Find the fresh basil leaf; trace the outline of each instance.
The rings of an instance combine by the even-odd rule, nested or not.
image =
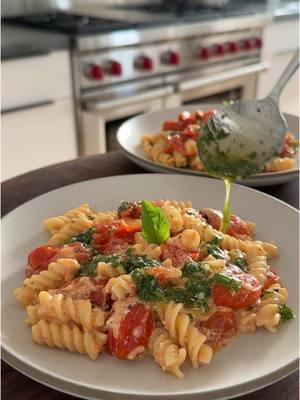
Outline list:
[[[158,267],[162,265],[156,260],[140,255],[134,255],[126,251],[126,255],[123,261],[123,264],[125,269],[127,273],[131,273],[133,270],[142,268],[153,267],[155,266]]]
[[[167,240],[170,236],[170,230],[168,221],[165,216],[161,208],[155,206],[150,202],[145,199],[142,203],[142,212],[141,216],[142,226],[142,235],[148,242],[153,243],[160,244]]]
[[[222,273],[216,273],[213,278],[215,284],[223,286],[235,292],[237,292],[240,288],[242,284],[240,280],[236,279],[233,277],[226,275]]]
[[[279,305],[279,312],[281,316],[281,321],[284,322],[285,322],[294,318],[295,318],[293,312],[289,306],[285,304],[281,305]]]

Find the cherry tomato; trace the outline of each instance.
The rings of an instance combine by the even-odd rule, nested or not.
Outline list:
[[[227,288],[222,285],[214,285],[212,289],[214,303],[219,306],[223,306],[228,307],[235,309],[247,307],[256,303],[259,298],[261,294],[261,286],[258,280],[253,276],[249,274],[243,273],[238,267],[232,266],[224,273],[231,277],[237,278],[241,282],[241,286],[237,292],[231,290]]]
[[[141,205],[136,203],[131,203],[127,209],[120,212],[119,213],[119,217],[122,218],[126,218],[139,219],[141,216]]]
[[[175,151],[184,154],[185,150],[184,148],[183,139],[181,136],[176,134],[177,135],[174,135],[168,139],[166,147],[164,151],[166,153],[171,154]]]
[[[292,134],[288,133],[289,134],[286,134],[282,148],[279,154],[280,157],[293,157],[295,154],[299,143],[298,142]]]
[[[123,220],[115,220],[98,226],[93,236],[93,244],[97,250],[104,254],[110,254],[118,251],[128,247],[128,244],[134,244],[134,237],[135,233],[141,230],[140,225],[130,225],[126,224]]]
[[[159,284],[163,285],[161,286],[165,286],[168,284],[169,280],[168,273],[166,269],[165,268],[157,267],[154,267],[145,269],[146,275],[151,275],[155,277]]]
[[[198,123],[202,121],[204,114],[204,112],[200,110],[197,110],[199,111],[195,111],[193,114],[193,117],[195,121],[195,123]]]
[[[172,262],[175,267],[182,266],[183,266],[185,262],[189,260],[200,261],[206,256],[202,254],[200,250],[196,252],[189,252],[176,245],[167,243],[162,245],[161,244],[162,254],[162,259],[166,259],[169,258],[173,261]]]
[[[195,124],[195,119],[194,115],[191,115],[191,113],[187,111],[184,111],[178,115],[178,122],[182,123],[182,129],[186,127],[191,124]]]
[[[203,114],[201,122],[204,123],[206,123],[208,119],[214,115],[216,111],[217,110],[211,110],[209,111],[203,113],[205,114]]]
[[[222,214],[216,210],[208,208],[205,208],[201,210],[201,214],[205,217],[208,223],[215,229],[220,229]]]
[[[108,330],[108,337],[107,346],[111,354],[121,359],[127,359],[132,352],[139,347],[146,347],[153,330],[153,321],[151,313],[151,306],[138,303],[130,307],[126,313],[122,317],[116,334],[118,335],[114,336],[113,328]],[[113,313],[110,318],[114,318],[114,313]]]
[[[74,242],[67,245],[65,246],[72,248],[74,252],[74,255],[78,263],[82,264],[86,263],[91,259],[92,255],[91,250],[84,245],[83,243],[79,242]]]
[[[274,284],[279,282],[280,281],[280,277],[271,269],[267,272],[265,283],[264,281],[264,290],[268,289],[270,286]]]
[[[177,121],[173,120],[168,120],[163,123],[162,131],[180,131],[182,128],[182,124]]]
[[[241,237],[239,236],[244,236],[251,237],[252,233],[247,223],[237,216],[235,215],[231,215],[230,221],[230,225],[227,232],[228,234],[237,238]]]
[[[208,318],[204,323],[204,327],[208,329],[207,337],[209,342],[214,343],[221,343],[229,339],[237,333],[237,323],[236,318],[234,313],[230,311],[226,312],[217,311]]]
[[[48,265],[53,258],[59,253],[60,249],[59,247],[44,245],[46,246],[42,246],[38,247],[29,253],[28,258],[28,264],[26,268],[26,276],[29,277],[33,275],[34,274],[38,274],[42,271],[47,269]]]
[[[194,125],[189,125],[184,128],[183,133],[184,136],[192,139],[196,139],[199,135],[199,127]]]

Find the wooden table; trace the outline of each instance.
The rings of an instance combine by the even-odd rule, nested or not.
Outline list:
[[[101,177],[145,172],[142,168],[138,167],[128,160],[119,152],[114,152],[103,155],[92,156],[54,165],[34,171],[2,183],[2,216],[23,203],[39,195],[63,186],[73,183]],[[72,400],[77,398],[49,388],[26,377],[2,361],[2,400],[15,400],[19,399],[26,400]],[[298,373],[296,372],[284,379],[261,390],[236,398],[240,400],[294,400],[299,399],[299,380]],[[296,179],[285,184],[258,189],[282,200],[295,207],[299,206],[299,183]]]

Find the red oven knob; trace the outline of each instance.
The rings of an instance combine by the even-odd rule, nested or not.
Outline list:
[[[153,66],[153,61],[150,57],[146,56],[140,56],[136,61],[136,63],[135,64],[138,69],[150,71],[153,70],[154,64]]]
[[[88,72],[87,74],[90,79],[97,80],[102,80],[104,76],[104,71],[101,65],[93,64],[88,67]]]
[[[122,66],[119,62],[115,61],[109,61],[106,69],[109,74],[114,76],[118,76],[122,75]]]
[[[247,39],[243,41],[242,46],[244,50],[252,50],[254,48],[254,44],[253,40],[249,39]]]
[[[181,58],[180,54],[176,51],[168,51],[162,55],[162,60],[165,64],[174,65],[179,65],[181,62]]]
[[[226,51],[225,46],[223,44],[219,44],[215,46],[215,54],[219,56],[221,56],[225,55]]]
[[[203,47],[200,49],[199,56],[200,58],[206,60],[210,58],[211,56],[211,49],[207,47]]]
[[[228,45],[228,49],[230,53],[235,53],[239,51],[239,44],[236,42],[230,42]]]
[[[258,48],[262,48],[263,46],[263,39],[261,38],[256,38],[255,41],[255,47]]]

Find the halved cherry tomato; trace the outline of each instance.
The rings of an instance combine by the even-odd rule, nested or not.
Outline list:
[[[185,262],[189,260],[200,261],[206,256],[202,254],[200,250],[196,252],[189,252],[174,244],[172,244],[166,243],[161,245],[162,253],[162,259],[164,260],[168,258],[170,258],[171,259],[174,266],[177,267],[183,266]]]
[[[182,123],[182,129],[191,124],[195,124],[195,119],[194,115],[191,115],[191,113],[187,111],[184,111],[178,115],[178,121]]]
[[[230,311],[226,312],[217,311],[208,318],[204,323],[204,327],[208,329],[207,336],[209,342],[214,343],[221,343],[229,339],[237,333],[237,323],[236,318],[234,313]]]
[[[265,283],[264,281],[264,290],[268,289],[270,286],[274,284],[279,282],[280,281],[280,277],[271,269],[267,272]]]
[[[209,208],[205,208],[201,210],[201,215],[203,215],[206,219],[209,224],[215,229],[220,229],[222,214],[222,213],[216,210]]]
[[[235,292],[221,285],[213,285],[212,292],[213,296],[213,300],[216,305],[221,306],[229,307],[235,309],[247,307],[256,303],[259,298],[261,294],[261,286],[258,280],[253,276],[249,274],[243,273],[239,268],[232,265],[229,269],[224,272],[228,276],[236,278],[241,282],[241,287]]]
[[[108,336],[107,347],[111,354],[121,359],[127,359],[133,351],[139,347],[146,347],[153,330],[153,321],[151,313],[151,306],[138,303],[133,305],[129,306],[128,310],[121,319],[117,331],[117,335],[114,337],[114,329],[108,329]],[[110,318],[114,318],[114,311]],[[119,318],[117,314],[115,318]]]
[[[86,263],[91,259],[92,255],[92,254],[91,250],[82,243],[80,242],[72,242],[74,243],[70,243],[67,245],[65,246],[72,248],[74,252],[74,255],[78,263],[82,264]]]
[[[181,135],[175,134],[177,135],[174,135],[167,140],[167,144],[164,151],[166,153],[171,154],[175,151],[184,154],[185,150],[184,148],[183,139]]]
[[[230,225],[227,232],[228,234],[237,238],[241,237],[239,236],[244,236],[251,237],[252,233],[249,227],[245,221],[244,221],[239,217],[235,215],[231,215],[230,221]]]
[[[104,254],[110,254],[125,248],[130,244],[134,243],[134,234],[142,229],[139,225],[130,225],[126,224],[123,220],[115,220],[98,226],[94,234],[92,243],[98,251]]]
[[[205,114],[203,114],[201,122],[204,123],[206,123],[208,119],[214,115],[216,111],[217,110],[211,110],[209,111],[203,113]]]
[[[295,154],[299,143],[291,133],[287,133],[285,137],[283,145],[281,150],[279,154],[280,157],[293,157]]]
[[[139,219],[141,216],[141,205],[136,203],[130,203],[129,207],[128,208],[124,210],[119,212],[119,217],[122,218],[126,218]]]
[[[162,131],[180,131],[182,128],[182,124],[177,121],[173,120],[168,120],[163,123]]]
[[[145,269],[146,275],[151,275],[155,277],[159,284],[163,285],[161,286],[165,286],[168,284],[169,280],[169,278],[167,270],[165,268],[157,267],[154,267]]]
[[[196,139],[199,135],[199,127],[196,125],[191,125],[193,124],[186,126],[183,131],[183,135],[186,137],[193,139]]]
[[[53,258],[59,253],[60,249],[59,247],[44,245],[46,246],[40,246],[29,253],[28,258],[28,264],[26,268],[26,276],[29,277],[33,275],[34,274],[38,274],[42,271],[47,269],[48,265]]]

